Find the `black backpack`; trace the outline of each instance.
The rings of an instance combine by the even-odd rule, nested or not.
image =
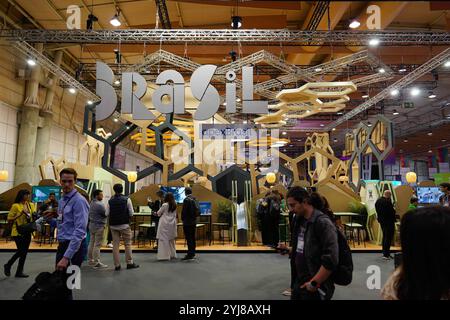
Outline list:
[[[56,271],[52,273],[48,272],[42,272],[36,277],[35,282],[25,293],[22,298],[24,300],[37,300],[41,301],[64,300],[68,300],[70,296],[70,291],[67,287],[66,283],[68,276],[64,272]]]
[[[338,266],[333,272],[331,276],[334,283],[338,285],[345,286],[349,285],[352,281],[353,266],[352,255],[351,250],[348,244],[346,237],[340,229],[335,226],[337,231],[339,252],[338,257]],[[324,214],[322,215],[331,220],[327,215]]]

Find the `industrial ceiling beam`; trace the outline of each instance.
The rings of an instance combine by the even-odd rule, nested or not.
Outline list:
[[[157,9],[158,14],[161,25],[163,29],[172,29],[172,28],[167,7],[166,2],[165,0],[155,0],[155,2]]]
[[[2,30],[0,36],[11,41],[26,41],[32,43],[137,43],[155,44],[163,42],[168,43],[260,43],[276,45],[291,43],[306,46],[311,45],[360,46],[366,46],[370,38],[379,38],[381,46],[420,45],[450,45],[450,34],[446,32],[424,31],[394,31],[390,30],[350,31],[318,31],[296,30],[272,30],[242,29],[238,30],[230,29],[217,30],[213,29],[148,29],[138,30],[128,29],[106,30],[44,30],[32,29],[30,30]]]
[[[392,84],[374,96],[370,98],[358,107],[350,111],[335,121],[327,125],[324,129],[325,131],[329,131],[333,128],[361,113],[365,111],[370,108],[377,103],[390,96],[390,92],[395,89],[399,90],[400,89],[411,83],[427,73],[441,65],[450,58],[450,48],[448,48],[442,52],[431,59],[419,67]]]

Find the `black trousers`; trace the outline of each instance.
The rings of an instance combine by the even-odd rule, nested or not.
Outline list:
[[[195,256],[196,244],[196,238],[195,240],[196,232],[196,226],[195,224],[193,225],[183,225],[183,229],[188,248],[188,252],[187,255],[190,256]]]
[[[23,272],[24,266],[31,241],[31,234],[27,235],[21,236],[17,236],[13,237],[14,240],[16,244],[17,250],[15,253],[7,263],[10,267],[14,264],[17,259],[19,259],[18,268],[17,266],[16,274],[19,274]]]
[[[86,254],[87,249],[85,240],[83,240],[78,251],[76,252],[70,261],[70,265],[75,265],[79,267],[81,267],[83,261]],[[61,241],[63,242],[59,242],[56,255],[56,264],[62,259],[69,245],[70,241]],[[73,299],[72,290],[68,289],[68,296],[71,301]],[[67,277],[69,276],[68,274]]]
[[[385,223],[381,225],[383,237],[382,242],[382,246],[383,256],[387,257],[390,256],[390,248],[393,240],[395,229],[395,224],[393,223]]]

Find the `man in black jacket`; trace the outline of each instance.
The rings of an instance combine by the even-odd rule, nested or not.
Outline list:
[[[157,214],[158,211],[161,207],[163,203],[164,196],[164,192],[162,190],[158,190],[156,193],[158,199],[154,201],[153,202],[151,198],[148,199],[148,205],[151,209],[152,210],[152,214],[151,219],[152,223],[155,223],[154,235],[156,238],[158,227],[159,221],[159,217]],[[149,233],[152,231],[149,227],[148,233],[148,237],[151,238],[151,234]],[[157,249],[157,245],[153,247],[153,249]]]
[[[199,215],[199,211],[198,206],[196,200],[192,195],[192,189],[188,187],[185,190],[186,199],[183,202],[181,217],[183,224],[183,229],[188,248],[187,255],[181,260],[190,260],[194,259],[195,255],[196,241],[195,237],[196,235],[196,230],[197,216]]]
[[[395,230],[396,212],[393,206],[391,199],[391,191],[387,190],[383,193],[383,197],[381,197],[376,201],[375,206],[378,221],[382,229],[383,236],[382,245],[383,255],[383,259],[387,260],[394,259],[390,254],[390,248],[394,235]]]
[[[331,277],[333,271],[337,268],[339,260],[339,250],[337,230],[332,221],[324,214],[312,206],[310,196],[305,189],[297,186],[290,188],[286,197],[289,208],[295,215],[291,241],[293,247],[290,249],[291,265],[295,274],[291,297],[292,300],[329,300],[333,296],[334,290],[334,283]],[[283,250],[289,249],[280,244],[279,248]]]

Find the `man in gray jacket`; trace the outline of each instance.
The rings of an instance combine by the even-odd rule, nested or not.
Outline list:
[[[88,252],[89,265],[94,267],[96,269],[107,268],[108,266],[104,264],[100,261],[100,249],[102,245],[104,235],[104,231],[106,223],[107,218],[105,213],[106,209],[104,203],[102,202],[103,198],[103,191],[98,189],[93,191],[93,199],[90,205],[89,214],[89,223],[90,241],[89,245]]]

